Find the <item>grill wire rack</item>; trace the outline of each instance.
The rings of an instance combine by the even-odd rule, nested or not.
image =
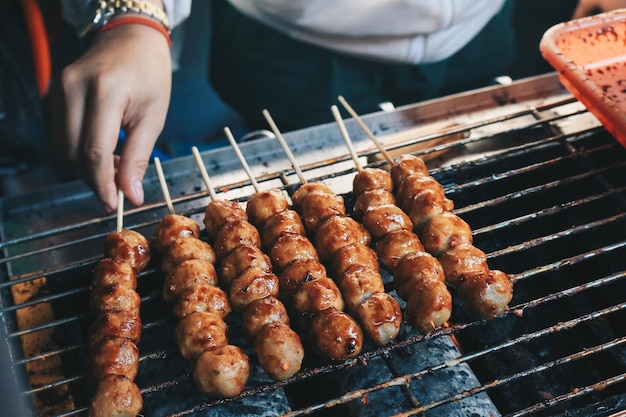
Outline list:
[[[404,324],[397,340],[382,348],[366,343],[359,357],[339,362],[327,362],[308,348],[303,370],[288,381],[272,382],[255,362],[254,353],[238,332],[237,317],[230,318],[229,340],[243,347],[252,359],[251,377],[244,392],[235,399],[208,399],[194,390],[188,365],[179,356],[172,336],[175,320],[160,295],[163,277],[154,261],[138,278],[143,326],[138,384],[144,397],[144,416],[280,415],[405,416],[602,416],[623,415],[626,402],[626,150],[549,74],[363,117],[391,154],[411,153],[422,156],[455,205],[455,212],[473,228],[474,244],[487,254],[489,266],[512,274],[515,283],[510,312],[489,321],[474,321],[455,304],[450,326],[422,335]],[[115,229],[115,218],[101,214],[89,190],[73,183],[1,200],[0,313],[13,376],[31,416],[84,416],[92,390],[84,377],[87,359],[86,332],[93,318],[88,307],[89,277],[96,261],[102,257],[104,235]],[[324,181],[345,198],[348,209],[353,202],[350,191],[355,169],[334,123],[284,134],[307,179]],[[298,187],[298,179],[273,137],[240,144],[261,189],[281,188],[290,194]],[[200,222],[210,197],[190,156],[163,163],[176,211]],[[231,148],[203,151],[203,159],[221,197],[245,201],[254,191]],[[145,179],[146,205],[126,210],[124,225],[151,237],[159,220],[168,212],[152,166]],[[355,122],[345,119],[362,161],[368,166],[387,167]],[[390,277],[385,274],[386,289],[395,296]]]

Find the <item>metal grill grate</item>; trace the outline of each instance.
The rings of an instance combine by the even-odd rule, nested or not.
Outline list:
[[[449,327],[422,336],[405,325],[395,343],[381,349],[368,345],[357,359],[327,364],[313,353],[307,355],[304,370],[289,381],[274,383],[255,365],[249,383],[240,397],[221,401],[204,397],[194,390],[188,367],[178,354],[172,337],[174,321],[160,297],[162,276],[153,265],[138,277],[144,323],[138,381],[145,399],[145,416],[254,415],[312,415],[407,416],[412,415],[607,416],[626,408],[626,237],[626,151],[549,75],[376,114],[364,118],[392,153],[410,152],[424,157],[436,178],[455,202],[456,212],[474,228],[474,244],[487,253],[490,267],[512,273],[516,282],[511,312],[488,322],[473,321],[456,306]],[[0,200],[2,217],[0,308],[15,379],[25,382],[22,394],[36,416],[84,416],[90,392],[84,378],[86,332],[91,320],[86,297],[92,266],[102,255],[103,236],[116,226],[113,217],[97,217],[96,205],[88,191],[75,184],[44,190],[36,195]],[[352,203],[349,192],[354,171],[335,125],[325,125],[285,134],[308,179],[321,179]],[[278,144],[270,138],[241,145],[262,189],[281,187],[292,193],[298,182]],[[163,164],[177,212],[201,220],[208,198],[201,178],[190,157]],[[254,192],[229,148],[203,153],[210,175],[227,198],[245,199]],[[167,211],[153,171],[146,176],[146,206],[128,211],[124,225],[151,236],[156,224]],[[364,161],[373,166],[385,165],[355,123],[347,126]],[[231,322],[231,340],[253,353],[238,334],[236,322]]]

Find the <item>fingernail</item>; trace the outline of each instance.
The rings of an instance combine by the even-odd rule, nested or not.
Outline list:
[[[138,180],[136,180],[133,184],[133,191],[135,195],[139,201],[143,202],[144,197],[144,193],[143,189],[142,182]]]

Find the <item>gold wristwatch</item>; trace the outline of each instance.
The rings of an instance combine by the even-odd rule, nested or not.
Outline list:
[[[147,16],[157,21],[165,27],[169,31],[169,23],[167,15],[163,9],[151,2],[139,0],[100,0],[96,1],[92,1],[89,7],[90,11],[89,13],[90,19],[82,28],[79,32],[80,39],[87,39],[110,21],[112,17],[129,14],[137,14]]]

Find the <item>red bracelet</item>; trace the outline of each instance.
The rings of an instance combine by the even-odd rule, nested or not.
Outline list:
[[[142,24],[153,28],[163,34],[168,42],[168,45],[171,49],[171,38],[169,32],[165,26],[158,22],[152,19],[144,17],[134,16],[126,16],[124,17],[120,17],[107,23],[96,32],[96,34],[99,34],[119,26],[127,24]]]

